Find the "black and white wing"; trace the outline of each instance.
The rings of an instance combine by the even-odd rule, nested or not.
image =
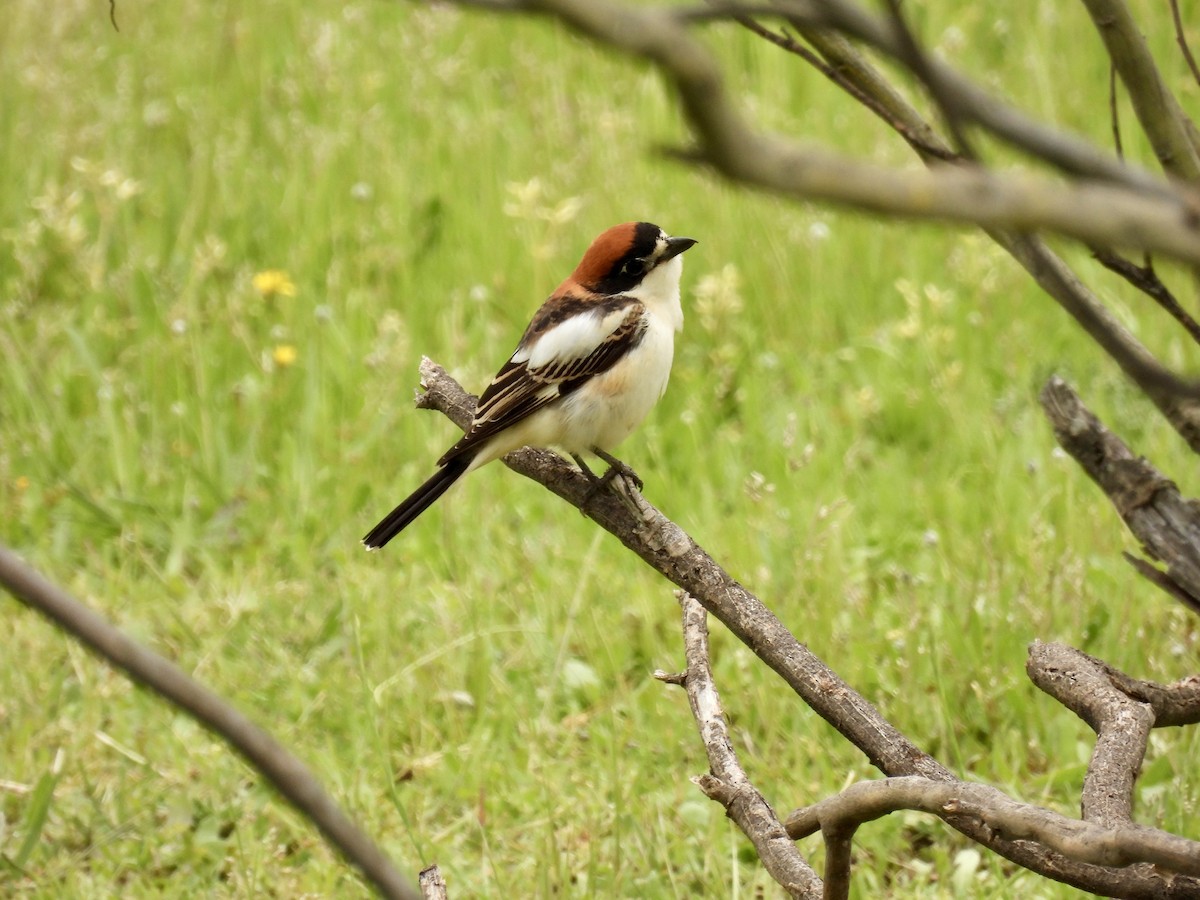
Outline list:
[[[539,410],[580,387],[590,379],[608,370],[641,342],[648,326],[646,309],[640,301],[629,297],[620,296],[598,301],[594,299],[553,298],[538,311],[513,354],[496,375],[480,397],[472,424],[462,439],[443,455],[438,464],[443,465],[472,451],[489,438],[515,425]]]

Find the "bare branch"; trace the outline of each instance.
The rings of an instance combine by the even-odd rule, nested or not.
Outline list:
[[[880,715],[877,709],[854,691],[779,622],[757,597],[729,576],[690,536],[634,491],[632,497],[642,516],[635,518],[628,505],[611,491],[594,492],[592,483],[560,456],[548,450],[528,448],[508,454],[503,460],[509,468],[536,481],[587,514],[671,582],[691,594],[778,674],[822,717],[868,755],[873,765],[888,773],[950,777],[946,769],[914,745]],[[470,423],[476,401],[440,366],[425,357],[421,365],[421,384],[426,390],[417,397],[417,407],[441,411],[462,428]]]
[[[865,754],[872,764],[889,776],[920,775],[936,781],[954,782],[953,776],[937,760],[920,750],[791,633],[756,596],[737,583],[681,529],[636,492],[632,496],[642,513],[637,518],[613,492],[594,493],[585,477],[553,452],[526,448],[502,459],[510,469],[538,482],[582,510],[660,574],[690,594],[793,688],[805,703]],[[1109,896],[1161,897],[1162,877],[1150,872],[1117,871],[1075,862],[1042,847],[992,831],[977,819],[948,815],[945,820],[964,835],[1028,869],[1082,889]],[[418,407],[440,410],[462,428],[470,422],[476,402],[439,366],[426,358],[421,365],[422,384],[426,389],[417,399]],[[1200,885],[1192,895],[1200,896]]]
[[[1065,645],[1036,642],[1030,647],[1026,671],[1037,686],[1077,714],[1097,733],[1097,740],[1084,781],[1081,806],[1084,819],[1110,827],[1132,823],[1133,790],[1145,753],[1150,731],[1154,723],[1153,710],[1149,705],[1130,697],[1112,684],[1104,667],[1085,654]]]
[[[854,829],[831,823],[829,827],[821,829],[826,855],[825,875],[826,892],[823,900],[845,900],[849,897],[852,869],[852,856]]]
[[[1200,876],[1200,844],[1156,829],[1139,826],[1106,827],[1090,822],[1072,819],[1040,807],[1015,801],[991,786],[964,782],[946,783],[913,776],[855,783],[839,794],[789,814],[786,821],[788,832],[795,840],[829,828],[852,830],[861,824],[898,810],[919,810],[946,820],[947,816],[969,817],[1012,840],[1035,841],[1079,863],[1108,867],[1124,867],[1139,863],[1150,864],[1188,876]]]
[[[1016,109],[1002,102],[940,60],[927,56],[928,74],[935,79],[944,101],[951,103],[964,120],[973,122],[1016,147],[1072,175],[1111,182],[1155,194],[1162,191],[1162,182],[1142,169],[1115,159],[1097,149],[1085,140],[1032,120]],[[807,36],[813,28],[833,28],[861,41],[907,66],[903,45],[892,23],[871,14],[849,0],[822,0],[819,16],[812,16],[805,3],[778,1],[789,22]],[[919,79],[922,73],[913,71]]]
[[[1192,392],[1192,386],[1169,371],[1115,318],[1057,254],[1036,236],[1016,234],[994,229],[984,230],[1024,267],[1044,291],[1063,307],[1121,367],[1126,374],[1145,392],[1194,451],[1200,453],[1200,405],[1186,396]],[[920,134],[922,143],[949,155],[951,150],[911,104],[844,38],[813,29],[801,32],[841,77],[836,83],[849,82],[860,92],[873,98],[872,111],[878,106],[887,111],[880,116],[888,123],[903,122],[903,133]]]
[[[1164,727],[1200,724],[1200,675],[1193,675],[1169,685],[1165,685],[1136,679],[1116,669],[1106,662],[1087,656],[1089,663],[1099,668],[1114,687],[1136,701],[1147,704],[1154,714],[1154,727]],[[1081,651],[1074,650],[1073,653],[1085,656]]]
[[[941,113],[954,145],[962,159],[978,162],[979,156],[965,135],[964,125],[971,114],[960,105],[961,96],[949,89],[939,75],[945,68],[935,68],[926,52],[913,34],[903,14],[900,0],[887,0],[891,28],[896,37],[900,60],[924,83]]]
[[[0,584],[27,606],[45,616],[106,661],[179,708],[228,743],[272,783],[282,796],[316,825],[325,836],[385,897],[419,900],[420,895],[403,878],[380,849],[343,814],[306,766],[275,740],[215,694],[192,679],[178,667],[129,638],[124,633],[23,563],[12,551],[0,545]]]
[[[987,233],[1022,265],[1044,291],[1060,304],[1093,339],[1147,395],[1160,409],[1176,430],[1196,452],[1200,452],[1200,407],[1195,400],[1195,384],[1182,379],[1160,364],[1154,357],[1087,287],[1062,259],[1038,236],[990,229]]]
[[[1200,614],[1200,602],[1172,579],[1169,574],[1159,569],[1150,562],[1123,550],[1122,556],[1141,576],[1193,611]]]
[[[1041,402],[1059,443],[1083,468],[1107,495],[1119,514],[1150,556],[1167,564],[1166,574],[1174,584],[1193,598],[1200,598],[1200,511],[1195,501],[1184,499],[1174,484],[1144,459],[1137,457],[1122,440],[1107,429],[1062,379],[1055,377],[1042,389]]]
[[[721,72],[712,56],[668,11],[639,9],[590,0],[531,0],[527,8],[550,13],[583,33],[656,64],[671,81],[701,143],[701,156],[729,178],[789,196],[824,200],[897,216],[971,223],[1019,231],[1049,229],[1097,244],[1151,250],[1200,264],[1200,199],[1086,148],[1093,157],[1085,167],[1119,183],[1084,180],[1069,185],[1030,175],[1000,175],[972,168],[942,167],[934,171],[896,171],[754,132],[727,96]],[[976,114],[989,99],[968,91],[955,101]],[[931,61],[947,88],[962,86],[949,69]]]
[[[706,614],[702,605],[684,591],[678,591],[676,595],[681,605],[687,670],[684,686],[709,760],[710,773],[694,780],[707,796],[721,803],[729,816],[750,839],[768,872],[793,897],[819,897],[822,893],[822,882],[798,851],[768,802],[749,780],[741,766],[729,737],[719,696],[711,671]]]
[[[1125,85],[1140,123],[1165,171],[1190,183],[1200,183],[1200,156],[1190,138],[1182,109],[1162,78],[1145,41],[1123,0],[1082,0],[1104,42],[1112,61]]]

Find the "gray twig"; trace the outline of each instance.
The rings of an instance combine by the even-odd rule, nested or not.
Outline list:
[[[710,664],[707,622],[704,607],[684,590],[675,593],[680,603],[687,668],[684,685],[709,760],[710,772],[693,780],[704,793],[724,806],[728,815],[751,840],[768,873],[794,897],[817,897],[822,895],[822,882],[798,851],[770,805],[751,782],[742,768],[730,739]]]

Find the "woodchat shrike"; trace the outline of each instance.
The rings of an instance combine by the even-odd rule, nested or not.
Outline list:
[[[586,474],[595,479],[579,455],[590,451],[610,465],[601,482],[619,473],[638,481],[630,469],[608,453],[638,426],[665,391],[673,358],[674,337],[683,324],[680,289],[683,253],[697,242],[689,237],[671,237],[655,224],[634,221],[609,228],[595,239],[570,277],[563,281],[533,317],[516,348],[481,395],[472,422],[462,438],[438,460],[436,472],[362,539],[368,549],[382,548],[467,473],[520,447],[558,447],[572,456]]]

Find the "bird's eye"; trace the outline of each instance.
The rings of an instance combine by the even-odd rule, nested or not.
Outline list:
[[[645,264],[643,260],[639,258],[635,258],[625,263],[621,270],[623,275],[634,277],[642,276],[645,271]]]

